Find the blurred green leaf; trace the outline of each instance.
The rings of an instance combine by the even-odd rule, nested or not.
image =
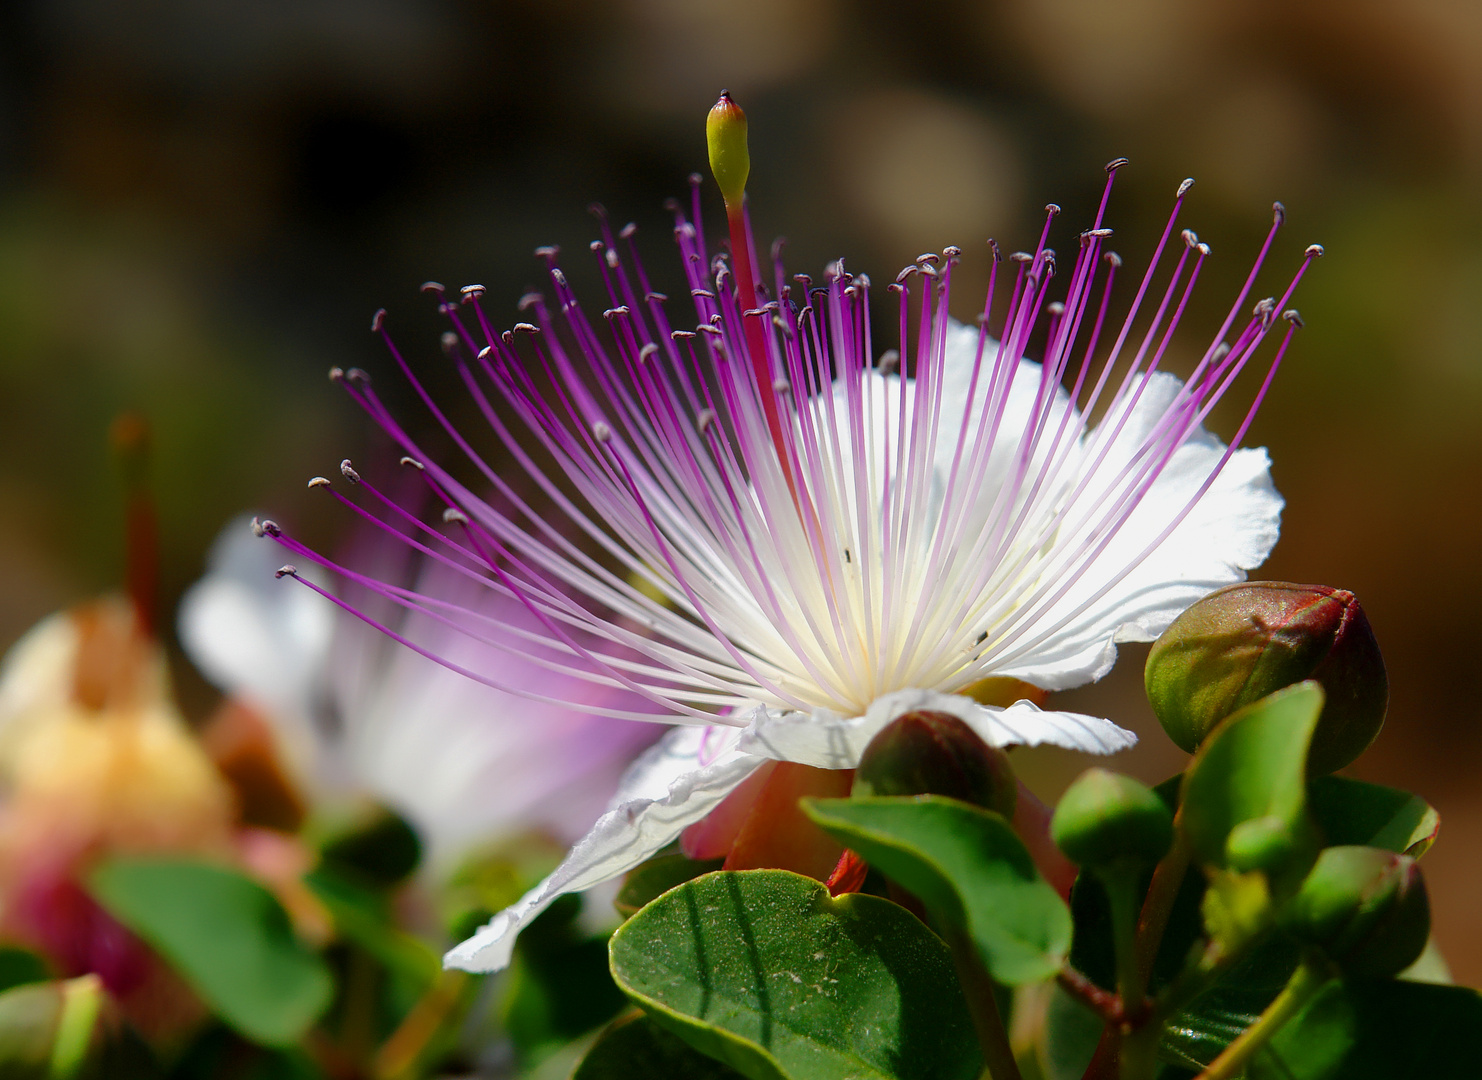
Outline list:
[[[1435,809],[1418,796],[1392,788],[1333,775],[1313,779],[1308,786],[1308,806],[1328,845],[1352,845],[1377,847],[1418,858],[1430,847],[1440,829],[1440,817]]]
[[[1334,981],[1278,1032],[1252,1060],[1246,1074],[1249,1080],[1471,1080],[1482,1072],[1482,998],[1472,989],[1397,981]]]
[[[617,1020],[604,1031],[572,1075],[571,1080],[630,1080],[637,1077],[662,1078],[666,1080],[738,1080],[742,1075],[721,1062],[704,1055],[638,1011]]]
[[[1000,815],[941,795],[851,799],[804,799],[802,808],[815,823],[923,901],[934,917],[964,927],[974,940],[989,971],[998,982],[1013,986],[1044,980],[1059,971],[1070,948],[1072,929],[1070,910],[1039,873],[1024,844]]]
[[[1305,823],[1307,749],[1323,705],[1323,692],[1317,684],[1307,681],[1277,692],[1228,717],[1208,736],[1186,771],[1181,795],[1183,828],[1200,863],[1216,866],[1227,866],[1227,842],[1235,829],[1264,820],[1281,824],[1295,842]]]
[[[577,920],[582,904],[581,896],[567,895],[550,907],[522,933],[517,944],[502,1012],[504,1026],[526,1064],[539,1061],[561,1045],[611,1019],[627,1003],[609,971],[607,937],[585,934]]]
[[[406,821],[389,811],[384,811],[359,827],[330,839],[320,848],[321,865],[372,886],[388,887],[402,881],[415,870],[421,859],[421,843],[416,833]]]
[[[62,983],[57,982],[24,985],[0,993],[0,1076],[17,1080],[42,1080],[49,1075],[53,1042],[63,1007]]]
[[[644,906],[668,890],[705,873],[720,869],[724,860],[692,860],[676,849],[659,853],[630,871],[614,901],[614,906],[624,918],[630,917]]]
[[[101,905],[163,955],[224,1020],[252,1040],[271,1045],[289,1044],[301,1036],[329,1004],[334,986],[325,963],[295,939],[285,910],[265,888],[239,873],[206,863],[174,859],[117,859],[102,864],[88,877],[88,887]]]
[[[328,909],[341,936],[362,948],[386,967],[412,981],[420,992],[429,987],[441,969],[439,957],[431,948],[419,939],[398,929],[391,921],[390,905],[383,894],[362,887],[331,870],[320,866],[305,876],[304,881]]]
[[[51,976],[47,963],[39,955],[24,949],[13,947],[0,947],[0,991],[27,984],[47,981]]]
[[[981,1068],[977,1044],[949,953],[943,943],[904,908],[876,897],[852,894],[834,900],[820,882],[785,871],[713,872],[673,889],[632,917],[614,934],[611,945],[612,970],[622,988],[660,1024],[753,1080],[884,1080],[970,1080]]]

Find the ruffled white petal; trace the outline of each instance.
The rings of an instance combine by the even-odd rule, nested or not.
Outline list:
[[[444,954],[444,966],[475,972],[498,971],[509,964],[516,935],[560,895],[585,889],[613,879],[643,862],[676,838],[685,827],[702,819],[765,760],[738,750],[736,729],[677,727],[632,765],[611,807],[550,876],[465,941]]]
[[[1265,561],[1277,539],[1283,500],[1272,484],[1269,459],[1264,449],[1236,450],[1207,491],[1165,540],[1141,562],[1132,564],[1182,512],[1217,467],[1227,447],[1216,437],[1200,427],[1174,455],[1105,549],[1063,599],[1038,619],[1024,639],[1044,638],[995,672],[1055,691],[1097,680],[1114,666],[1117,643],[1153,640],[1189,605],[1216,588],[1245,579],[1247,572]],[[1107,488],[1183,386],[1175,376],[1159,373],[1153,377],[1090,483],[1088,492]],[[1100,448],[1099,438],[1117,418],[1113,415],[1088,437],[1083,451],[1089,468]]]
[[[1024,699],[1006,708],[984,706],[967,697],[911,688],[878,698],[862,716],[847,718],[820,708],[809,714],[758,709],[739,741],[740,749],[759,756],[830,769],[855,768],[868,742],[885,726],[904,713],[918,709],[946,712],[961,719],[992,746],[1049,744],[1103,755],[1131,747],[1137,737],[1107,720],[1076,713],[1042,710]]]

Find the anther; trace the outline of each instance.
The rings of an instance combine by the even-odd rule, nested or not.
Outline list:
[[[1221,342],[1215,349],[1212,355],[1212,361],[1217,364],[1227,356],[1232,350],[1232,346],[1227,342]]]
[[[1065,310],[1065,304],[1058,301],[1052,301],[1046,307],[1047,313],[1052,316],[1058,316],[1063,314]]]
[[[361,477],[353,467],[350,459],[344,459],[340,465],[340,470],[347,480],[357,484],[361,482]]]
[[[897,275],[895,279],[895,283],[898,287],[911,276],[920,272],[920,268],[915,265],[911,265],[902,269]]]
[[[345,372],[344,376],[348,381],[357,386],[362,386],[369,385],[371,381],[370,377],[367,372],[357,367],[352,367]]]
[[[1314,257],[1321,257],[1326,253],[1322,244],[1312,244],[1305,250],[1304,255],[1309,258]]]
[[[1272,203],[1273,215],[1273,221],[1275,225],[1280,225],[1284,224],[1286,216],[1286,209],[1281,201],[1276,201]]]
[[[1181,234],[1182,238],[1187,247],[1194,248],[1198,245],[1199,241],[1196,233],[1191,229],[1185,228]]]
[[[1052,217],[1058,216],[1062,212],[1062,208],[1058,204],[1050,203],[1045,205],[1045,211]]]
[[[550,272],[552,279],[558,287],[565,287],[567,284],[567,280],[563,272],[558,268],[553,267]]]
[[[915,262],[920,265],[933,264],[940,262],[940,257],[934,253],[924,253],[916,258]]]
[[[692,339],[697,336],[694,332],[684,330],[675,330],[671,332],[671,340]]]
[[[637,231],[637,225],[633,222],[629,222],[620,230],[618,234],[620,238],[626,240],[631,238]]]
[[[877,362],[877,368],[881,375],[891,375],[899,371],[900,363],[900,352],[895,349],[889,349],[882,353]]]
[[[424,465],[419,461],[409,456],[404,456],[400,458],[399,463],[401,466],[414,468],[418,471],[424,471]]]
[[[259,535],[264,534],[275,537],[281,535],[281,530],[277,523],[273,520],[264,518],[259,525],[255,526],[254,531]]]
[[[955,245],[949,245],[943,249],[943,255],[949,259],[956,259],[960,257],[962,253],[961,248]]]
[[[717,298],[716,293],[710,290],[702,288],[695,288],[690,290],[691,296],[695,298],[704,298],[713,300]]]
[[[1305,328],[1305,323],[1297,309],[1292,308],[1283,312],[1281,317],[1293,325],[1298,328]]]
[[[255,537],[260,538],[265,534],[265,530],[258,518],[254,516],[250,524],[250,529]]]
[[[1208,257],[1211,253],[1211,249],[1207,243],[1201,242],[1197,245],[1197,249],[1201,256]]]
[[[426,281],[420,287],[420,291],[424,293],[434,293],[440,295],[446,292],[445,286],[438,282],[434,281]]]
[[[506,330],[501,333],[501,340],[507,345],[512,345],[514,338],[513,332]]]
[[[374,314],[371,323],[371,328],[372,332],[381,332],[386,314],[386,308],[378,308]]]
[[[1099,238],[1103,238],[1113,235],[1114,229],[1107,227],[1103,227],[1090,230],[1086,235]]]
[[[1013,253],[1009,256],[1009,260],[1024,263],[1030,262],[1034,259],[1030,253],[1022,251],[1018,251]]]
[[[666,294],[658,292],[647,292],[644,298],[646,302],[662,302],[667,301],[668,297]]]
[[[607,309],[603,312],[603,317],[610,320],[622,316],[630,314],[630,310],[626,305],[621,305],[613,308]]]
[[[775,393],[781,394],[785,394],[789,392],[791,388],[790,383],[786,379],[778,377],[773,383],[773,389]]]
[[[469,284],[460,288],[460,294],[467,300],[477,299],[486,293],[486,288],[481,284]]]
[[[297,568],[293,565],[289,564],[280,567],[274,572],[275,579],[280,579],[286,576],[297,577],[298,573]]]
[[[554,260],[559,254],[560,248],[556,245],[545,245],[537,247],[534,251],[534,255],[538,258],[543,258],[549,260]]]
[[[524,333],[537,334],[541,331],[538,326],[527,322],[520,322],[515,324],[512,330],[515,333]]]
[[[638,355],[640,362],[646,361],[650,359],[659,352],[659,347],[654,343],[650,342],[643,345],[640,349]]]
[[[332,486],[330,481],[326,478],[322,476],[316,476],[308,480],[307,487],[311,489],[318,488],[327,488]]]
[[[1191,189],[1195,182],[1194,178],[1190,177],[1182,181],[1176,192],[1176,198],[1182,198]]]
[[[440,336],[440,343],[445,355],[452,359],[457,359],[457,352],[459,341],[457,334],[451,331],[445,331]]]
[[[600,420],[593,423],[591,428],[594,438],[599,442],[605,444],[611,440],[612,436],[612,430],[608,424]]]
[[[539,304],[544,298],[542,294],[538,292],[529,292],[522,295],[517,302],[517,310],[523,312],[531,307]]]
[[[990,238],[987,242],[991,250],[993,259],[995,263],[1000,263],[1003,261],[1000,247],[995,238]]]
[[[468,516],[462,511],[454,507],[446,507],[442,514],[442,519],[445,524],[459,524],[466,525],[470,522]]]
[[[718,327],[707,324],[699,324],[696,328],[697,331],[709,334],[716,337],[722,337],[722,332]]]
[[[333,366],[329,369],[328,376],[331,382],[339,382],[343,380],[345,376],[344,370],[338,366]]]
[[[605,259],[610,269],[617,269],[621,263],[616,251],[612,249],[608,249],[605,255]]]
[[[697,428],[702,435],[707,433],[710,427],[716,422],[717,418],[716,413],[712,410],[707,408],[699,411],[696,418]]]
[[[493,353],[493,349],[492,345],[487,345],[481,348],[480,348],[476,355],[478,359],[483,360],[488,358]]]
[[[1124,264],[1122,258],[1117,252],[1107,252],[1104,257],[1109,264],[1114,268],[1118,268]]]
[[[605,246],[601,240],[594,240],[589,243],[589,250],[595,253],[599,253],[603,251]]]
[[[1105,166],[1105,171],[1111,173],[1124,166],[1129,164],[1129,159],[1122,157],[1118,157],[1108,162]]]

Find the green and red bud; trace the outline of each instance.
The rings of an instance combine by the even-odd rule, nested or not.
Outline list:
[[[1050,826],[1051,836],[1063,853],[1082,868],[1095,871],[1154,866],[1169,850],[1173,841],[1173,819],[1168,807],[1152,790],[1130,777],[1093,767],[1081,775],[1067,790],[1057,806]]]
[[[925,794],[946,796],[986,808],[1012,820],[1016,804],[1018,784],[1005,751],[989,745],[961,719],[949,713],[930,710],[916,710],[903,714],[876,734],[865,749],[855,773],[851,795],[860,796],[908,796]]]
[[[1414,962],[1423,951],[1430,932],[1430,913],[1425,883],[1413,858],[1376,848],[1342,845],[1324,850],[1282,918],[1287,930],[1306,944],[1317,947],[1348,976],[1380,978],[1395,976]]]
[[[1171,740],[1191,754],[1221,719],[1279,689],[1310,678],[1322,684],[1327,699],[1307,758],[1309,775],[1327,774],[1348,765],[1374,741],[1384,721],[1388,698],[1388,683],[1382,656],[1366,616],[1352,593],[1334,588],[1276,582],[1245,582],[1219,589],[1184,611],[1152,646],[1144,675],[1149,701]]]

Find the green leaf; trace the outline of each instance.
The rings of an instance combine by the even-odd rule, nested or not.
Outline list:
[[[970,1080],[982,1065],[971,1022],[946,946],[913,915],[887,900],[855,893],[834,900],[820,882],[784,870],[710,873],[671,890],[629,919],[611,938],[611,968],[620,986],[661,1025],[753,1080]]]
[[[630,917],[647,904],[669,890],[702,874],[720,869],[724,860],[692,860],[676,849],[659,853],[630,871],[614,901],[614,906],[624,918]]]
[[[47,964],[39,955],[24,949],[6,946],[0,948],[0,992],[17,986],[46,981],[51,977]]]
[[[997,981],[1013,987],[1053,977],[1063,964],[1071,943],[1072,926],[1069,909],[1038,871],[1023,843],[999,814],[939,795],[889,798],[802,800],[803,809],[814,822],[923,901],[935,918],[964,927],[976,943],[987,968]]]
[[[1396,981],[1333,981],[1273,1038],[1252,1060],[1247,1071],[1248,1080],[1470,1080],[1478,1075],[1482,1052],[1482,998],[1471,989]]]
[[[1268,820],[1281,824],[1295,840],[1305,823],[1307,750],[1324,702],[1320,685],[1307,681],[1274,693],[1225,719],[1204,742],[1186,772],[1182,792],[1182,826],[1199,861],[1206,865],[1227,866],[1227,842],[1236,827]]]
[[[1441,821],[1438,812],[1421,798],[1405,791],[1332,775],[1313,779],[1308,786],[1308,806],[1328,845],[1354,845],[1380,848],[1418,858],[1428,849],[1438,833]]]
[[[329,1004],[333,987],[327,966],[295,939],[287,915],[269,891],[239,873],[209,864],[184,859],[117,859],[100,865],[87,879],[92,894],[115,918],[155,947],[226,1022],[251,1039],[271,1046],[295,1042]]]
[[[667,1080],[740,1080],[741,1074],[722,1063],[704,1055],[638,1011],[617,1019],[605,1030],[572,1075],[571,1080],[632,1080],[639,1077]]]
[[[330,912],[340,936],[363,949],[388,969],[409,980],[418,992],[425,991],[442,970],[438,955],[421,940],[392,925],[389,902],[385,895],[346,879],[333,870],[320,866],[305,876],[304,881]]]

